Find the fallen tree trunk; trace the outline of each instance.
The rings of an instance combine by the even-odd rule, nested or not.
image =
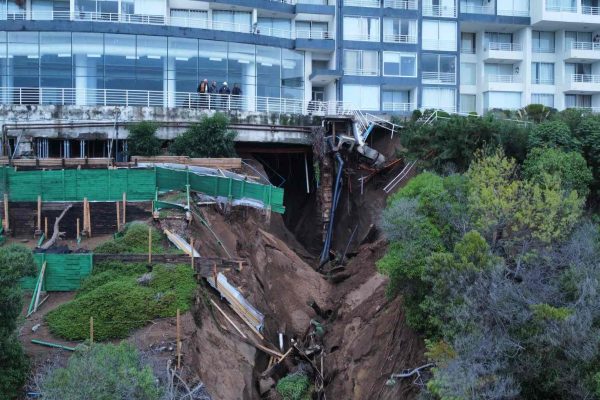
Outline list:
[[[69,204],[62,212],[59,217],[56,218],[54,225],[54,229],[52,237],[45,243],[40,247],[42,250],[46,250],[53,246],[56,242],[60,236],[60,232],[59,227],[60,222],[67,212],[68,210],[72,208],[72,204]]]

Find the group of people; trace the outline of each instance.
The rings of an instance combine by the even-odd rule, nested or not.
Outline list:
[[[213,81],[209,84],[208,79],[204,79],[198,86],[197,91],[200,98],[200,108],[241,109],[242,101],[241,97],[242,95],[242,91],[239,84],[235,83],[233,88],[230,89],[227,82],[223,82],[220,88],[217,88],[217,82]]]

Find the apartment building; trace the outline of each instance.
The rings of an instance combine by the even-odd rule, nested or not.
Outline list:
[[[235,106],[242,110],[271,112],[316,111],[325,104],[343,102],[367,111],[383,113],[408,113],[417,108],[437,108],[453,111],[481,113],[492,108],[519,108],[533,102],[559,108],[576,107],[600,109],[600,8],[597,0],[223,0],[213,1],[183,0],[0,0],[0,98],[4,104],[187,106],[196,98],[196,88],[203,79],[241,89],[243,99]]]

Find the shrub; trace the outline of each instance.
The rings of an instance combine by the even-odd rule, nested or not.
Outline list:
[[[134,329],[141,327],[154,318],[174,316],[178,307],[183,313],[189,309],[196,284],[193,272],[187,265],[174,267],[158,265],[154,267],[148,286],[143,286],[136,281],[137,274],[132,273],[114,275],[109,281],[110,271],[105,271],[91,277],[100,285],[92,288],[90,284],[84,286],[84,291],[72,301],[62,305],[47,315],[46,319],[52,333],[70,340],[83,340],[89,337],[89,318],[94,316],[94,336],[99,340],[126,337]]]
[[[276,386],[276,390],[283,398],[283,400],[310,400],[312,395],[311,385],[307,376],[301,373],[293,373],[295,374],[290,374],[279,380]]]
[[[542,147],[560,148],[566,151],[573,151],[580,152],[582,147],[581,143],[574,135],[571,131],[568,125],[563,121],[554,121],[544,122],[535,126],[531,132],[528,139],[529,148]]]
[[[176,138],[172,143],[169,150],[172,154],[179,155],[186,155],[192,157],[231,157],[235,155],[234,140],[237,133],[228,129],[229,121],[225,114],[217,113],[211,117],[205,117],[199,122],[192,125],[181,135]]]
[[[131,156],[155,156],[161,153],[162,142],[156,135],[156,131],[158,130],[158,126],[156,123],[148,121],[144,121],[128,126],[129,134],[127,141],[128,151]]]
[[[8,336],[0,338],[0,399],[11,399],[19,397],[19,390],[24,384],[29,373],[29,362],[23,351],[20,343],[15,332],[11,332]]]
[[[77,400],[81,399],[92,400],[118,399],[147,400],[157,400],[161,398],[161,391],[158,387],[151,368],[143,363],[137,350],[131,345],[124,342],[118,345],[108,344],[95,344],[89,348],[78,349],[69,360],[66,367],[50,370],[41,383],[41,392],[44,399],[49,400]]]
[[[96,253],[105,254],[136,254],[148,252],[148,238],[149,226],[143,223],[135,222],[128,225],[123,235],[100,245],[95,250]],[[163,253],[165,250],[162,244],[164,237],[158,230],[152,227],[152,253]]]

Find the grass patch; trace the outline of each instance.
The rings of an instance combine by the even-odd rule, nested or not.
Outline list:
[[[94,335],[96,340],[102,340],[127,337],[132,330],[142,327],[155,318],[175,316],[178,307],[182,313],[189,310],[196,283],[193,272],[188,265],[172,266],[156,265],[152,272],[152,278],[147,285],[138,284],[137,278],[145,272],[145,266],[141,264],[124,265],[120,263],[107,263],[87,280],[74,300],[59,307],[47,315],[46,320],[52,333],[67,340],[83,340],[89,338],[89,318],[94,316]]]
[[[148,238],[149,226],[143,223],[135,222],[127,225],[123,234],[96,247],[94,252],[100,254],[139,254],[148,252]],[[166,237],[156,229],[152,227],[152,253],[157,254],[161,254],[170,251],[162,245]]]
[[[301,373],[294,373],[286,376],[278,381],[276,388],[277,392],[282,396],[283,400],[310,400],[312,397],[312,390],[311,385],[307,376]]]

